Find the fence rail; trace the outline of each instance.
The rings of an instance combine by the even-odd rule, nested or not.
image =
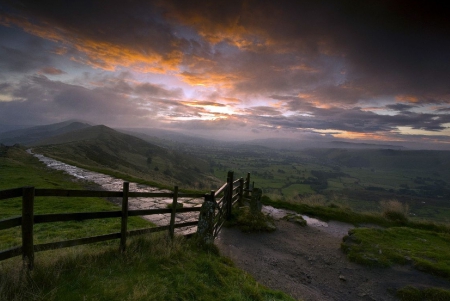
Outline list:
[[[21,226],[22,245],[0,251],[0,261],[13,257],[21,255],[27,264],[29,269],[33,269],[34,261],[34,252],[45,251],[99,242],[116,239],[120,239],[120,251],[125,251],[127,237],[163,231],[168,231],[173,238],[175,229],[179,228],[195,226],[199,225],[200,220],[180,223],[175,223],[175,214],[201,211],[203,207],[177,208],[178,198],[204,198],[204,203],[209,200],[214,202],[213,226],[211,235],[216,238],[226,219],[230,219],[232,204],[248,196],[250,184],[250,173],[245,182],[243,178],[233,181],[233,172],[229,172],[227,182],[215,192],[210,194],[188,193],[179,193],[176,185],[173,192],[163,193],[129,192],[129,182],[124,182],[122,191],[69,190],[61,189],[42,189],[31,187],[16,188],[0,191],[0,200],[22,197],[22,216],[14,217],[0,220],[0,230]],[[34,224],[73,221],[81,221],[93,219],[104,219],[107,218],[121,218],[121,232],[48,243],[34,244]],[[43,214],[34,214],[34,197],[101,197],[105,198],[112,197],[122,198],[122,210],[112,211]],[[127,231],[128,216],[156,215],[156,214],[170,214],[170,221],[167,225]],[[128,210],[128,199],[137,197],[154,198],[161,197],[172,198],[171,208]]]

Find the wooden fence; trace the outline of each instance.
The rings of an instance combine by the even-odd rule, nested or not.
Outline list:
[[[22,197],[22,215],[16,217],[0,220],[0,231],[21,225],[22,245],[0,251],[0,261],[20,255],[31,270],[34,264],[34,253],[37,252],[105,241],[115,239],[120,239],[120,250],[125,251],[127,237],[168,230],[170,237],[174,237],[174,229],[198,225],[198,221],[175,223],[175,217],[177,213],[200,212],[202,207],[177,208],[178,198],[204,198],[204,203],[214,201],[214,214],[213,237],[217,236],[225,220],[230,218],[232,205],[237,201],[241,201],[250,193],[250,173],[245,182],[243,178],[233,181],[233,172],[229,172],[227,182],[216,192],[212,191],[208,194],[179,193],[177,185],[171,193],[159,193],[133,192],[129,191],[129,183],[124,181],[122,191],[65,190],[61,189],[40,189],[32,187],[24,187],[0,191],[0,200]],[[103,219],[106,218],[121,218],[121,231],[92,237],[88,237],[49,243],[34,244],[33,234],[33,224],[72,221],[80,221],[92,219]],[[34,215],[34,197],[101,197],[106,198],[113,197],[122,198],[122,209],[116,211],[46,214]],[[153,214],[170,214],[170,223],[167,225],[128,231],[127,226],[129,216],[155,215]],[[135,210],[128,210],[128,199],[137,197],[153,198],[160,197],[172,198],[172,208],[166,208]]]

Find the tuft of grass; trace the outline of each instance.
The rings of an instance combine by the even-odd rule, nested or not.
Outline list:
[[[394,264],[412,264],[416,269],[450,279],[450,234],[404,227],[392,227],[387,229],[364,228],[357,228],[349,231],[349,235],[345,237],[341,247],[350,260],[361,264],[375,266],[390,266]]]
[[[416,288],[411,286],[407,286],[400,289],[396,291],[396,297],[403,301],[420,301],[424,300],[431,301],[443,301],[450,300],[450,291],[440,288],[430,287],[422,289]]]
[[[253,213],[248,206],[240,207],[235,206],[233,209],[232,220],[227,222],[227,226],[236,226],[244,232],[268,232],[276,230],[273,219],[269,216],[261,212]]]
[[[306,220],[300,215],[296,214],[287,214],[283,219],[288,221],[293,222],[303,227],[305,227],[307,224]]]
[[[177,202],[176,207],[178,209],[184,208],[182,207],[184,206],[183,203]],[[168,209],[172,209],[173,207],[173,203],[168,203],[167,206]]]
[[[234,267],[230,260],[219,256],[216,252],[197,247],[195,240],[187,240],[177,235],[173,241],[166,235],[150,235],[131,239],[126,252],[122,254],[118,253],[117,247],[101,246],[78,249],[74,248],[37,259],[34,269],[30,274],[23,270],[18,260],[0,265],[0,299],[13,301],[24,300],[294,300],[283,293],[267,289],[259,284],[248,274]]]
[[[399,224],[403,224],[403,225],[407,224],[408,220],[407,216],[409,211],[409,207],[408,204],[404,204],[395,199],[392,199],[388,200],[384,200],[380,202],[380,204],[382,211],[383,216],[390,220]]]

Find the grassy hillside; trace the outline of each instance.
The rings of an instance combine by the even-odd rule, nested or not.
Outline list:
[[[46,139],[40,142],[40,146],[34,148],[35,152],[61,160],[68,163],[123,177],[132,177],[170,186],[178,185],[182,188],[208,190],[219,185],[220,181],[210,173],[210,166],[208,162],[203,160],[151,144],[136,137],[121,133],[105,126],[100,125],[87,128]]]
[[[164,234],[143,236],[130,240],[126,253],[118,253],[118,240],[51,251],[39,252],[35,254],[35,269],[28,274],[22,264],[20,256],[0,262],[0,300],[18,301],[23,300],[293,300],[283,293],[270,290],[260,285],[249,275],[234,267],[231,261],[218,255],[215,248],[200,248],[195,240],[188,241],[179,236],[173,242]],[[24,148],[0,146],[0,190],[28,185],[44,188],[82,189],[88,183],[76,181],[64,173],[47,168],[34,157],[26,153]],[[41,224],[35,224],[35,243],[41,243],[116,232],[120,229],[120,218],[99,220],[64,222]],[[35,199],[35,213],[45,213],[117,210],[117,206],[99,198],[44,198],[40,197]],[[20,227],[0,231],[0,250],[21,244]],[[0,219],[20,215],[21,198],[0,201]],[[149,227],[150,223],[138,217],[129,217],[129,229]]]

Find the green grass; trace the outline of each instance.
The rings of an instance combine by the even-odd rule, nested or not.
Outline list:
[[[420,301],[424,300],[431,301],[445,301],[450,300],[450,291],[445,289],[430,287],[421,289],[410,286],[405,287],[400,289],[396,292],[396,297],[403,301]]]
[[[446,233],[450,233],[450,226],[446,223],[437,223],[419,220],[393,220],[384,216],[380,213],[374,212],[359,212],[353,211],[350,207],[337,203],[326,201],[317,202],[317,204],[310,204],[304,203],[300,200],[296,202],[294,201],[288,202],[284,201],[274,200],[264,195],[261,200],[264,205],[269,205],[277,208],[281,208],[290,210],[326,221],[332,220],[344,222],[352,224],[356,226],[367,224],[377,225],[383,227],[391,227],[406,226],[411,228]]]
[[[350,231],[349,236],[345,237],[341,247],[347,254],[349,259],[356,262],[367,265],[384,266],[390,266],[394,264],[407,264],[412,263],[416,269],[440,276],[445,277],[450,279],[450,234],[404,227],[393,227],[384,229],[364,228],[357,228]]]
[[[315,192],[311,189],[309,185],[303,184],[294,184],[282,189],[282,192],[285,197],[289,199],[295,197],[300,194],[301,195],[314,194]]]
[[[185,241],[181,236],[172,241],[164,234],[132,239],[125,254],[119,254],[117,248],[108,246],[91,247],[63,253],[58,255],[41,257],[36,261],[35,269],[28,275],[22,270],[19,260],[0,266],[0,299],[13,301],[18,300],[293,300],[283,293],[270,290],[260,285],[249,275],[234,267],[229,259],[219,256],[215,248],[200,248],[194,240]]]
[[[266,196],[262,196],[262,203],[265,205],[269,205],[277,208],[281,208],[290,210],[313,217],[316,217],[326,221],[332,220],[350,223],[350,224],[357,225],[366,223],[370,223],[385,226],[391,226],[396,224],[386,219],[379,214],[369,213],[360,213],[352,211],[350,208],[342,207],[333,203],[316,205],[312,205],[301,203],[279,201],[275,201]]]
[[[248,206],[240,207],[234,206],[232,212],[231,220],[226,222],[226,225],[230,227],[234,226],[238,227],[241,231],[246,232],[268,232],[273,231],[276,229],[272,218],[262,213],[263,212],[252,213]]]

